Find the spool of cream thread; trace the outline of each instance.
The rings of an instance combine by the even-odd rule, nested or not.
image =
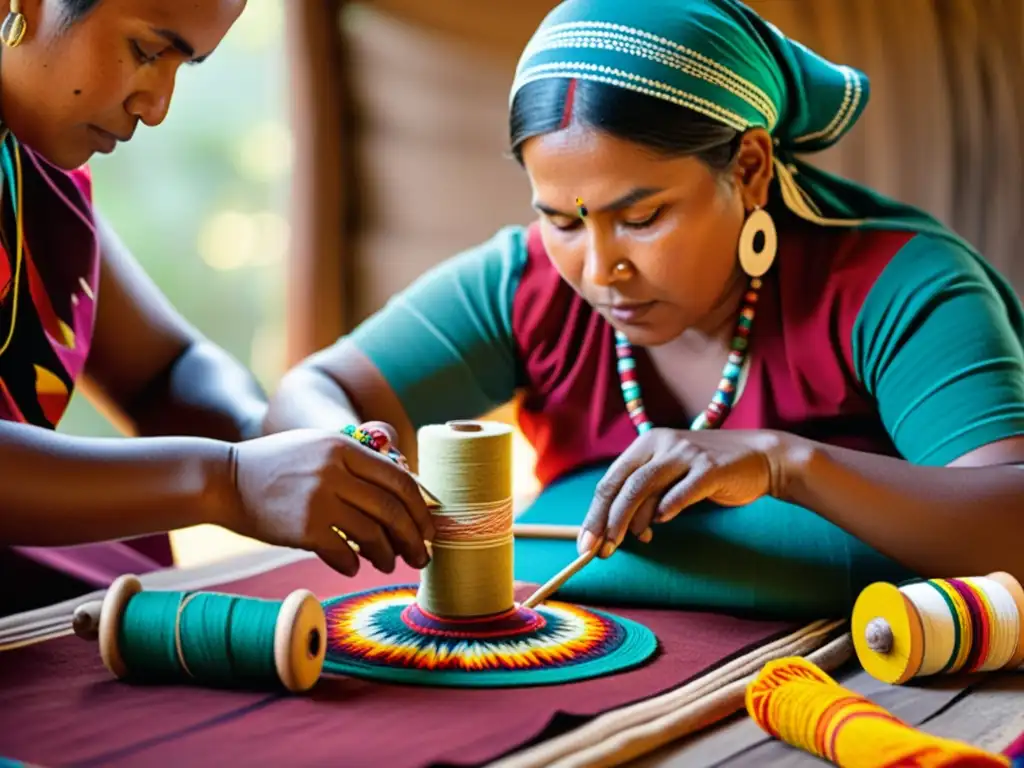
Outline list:
[[[441,425],[427,425],[418,431],[419,473],[424,484],[438,496],[443,506],[432,513],[436,516],[448,516],[448,522],[457,523],[471,515],[489,514],[507,516],[507,526],[503,523],[501,531],[480,541],[448,541],[439,533],[433,541],[431,562],[422,572],[416,601],[421,609],[436,616],[451,618],[471,618],[502,613],[514,608],[513,541],[511,516],[513,431],[507,424],[484,421],[454,421]]]

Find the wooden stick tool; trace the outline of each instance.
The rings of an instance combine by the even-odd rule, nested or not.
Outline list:
[[[559,589],[573,576],[589,563],[599,552],[605,541],[602,539],[590,550],[580,556],[538,589],[520,605],[523,607],[532,609],[546,600]]]

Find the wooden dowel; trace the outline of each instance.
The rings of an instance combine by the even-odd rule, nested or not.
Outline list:
[[[569,579],[583,568],[596,556],[604,542],[600,540],[591,550],[581,555],[533,593],[529,598],[522,603],[522,607],[532,609],[547,599],[565,584]]]
[[[555,525],[519,523],[513,525],[513,535],[517,538],[528,539],[561,540],[575,541],[578,537],[580,526],[568,525]]]

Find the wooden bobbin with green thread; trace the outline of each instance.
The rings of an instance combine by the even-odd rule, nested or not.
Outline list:
[[[322,605],[312,592],[302,589],[293,592],[281,603],[273,629],[273,666],[277,679],[286,690],[295,693],[307,692],[319,679],[325,658],[327,637],[325,613]],[[129,678],[133,672],[126,663],[120,646],[122,625],[126,609],[131,599],[144,590],[141,583],[135,575],[123,575],[113,582],[102,601],[94,601],[79,606],[74,612],[72,627],[75,634],[83,640],[98,641],[100,653],[104,665],[113,676],[119,679]]]

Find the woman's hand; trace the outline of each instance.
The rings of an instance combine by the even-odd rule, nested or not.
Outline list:
[[[434,539],[433,522],[418,487],[411,476],[387,457],[341,434],[316,430],[294,430],[236,445],[234,477],[237,502],[226,526],[241,534],[273,544],[311,550],[338,572],[352,577],[359,569],[359,557],[345,539],[358,545],[359,553],[380,571],[393,572],[397,555],[418,569],[430,561],[425,542]],[[362,426],[382,428],[380,423]]]
[[[651,524],[670,520],[695,503],[706,500],[725,506],[741,506],[765,495],[779,496],[785,477],[785,457],[794,438],[767,431],[690,431],[654,429],[641,436],[614,462],[598,485],[578,540],[580,554],[592,550],[599,540],[606,540],[598,556],[607,557],[620,545],[629,530],[646,542],[651,540]]]

